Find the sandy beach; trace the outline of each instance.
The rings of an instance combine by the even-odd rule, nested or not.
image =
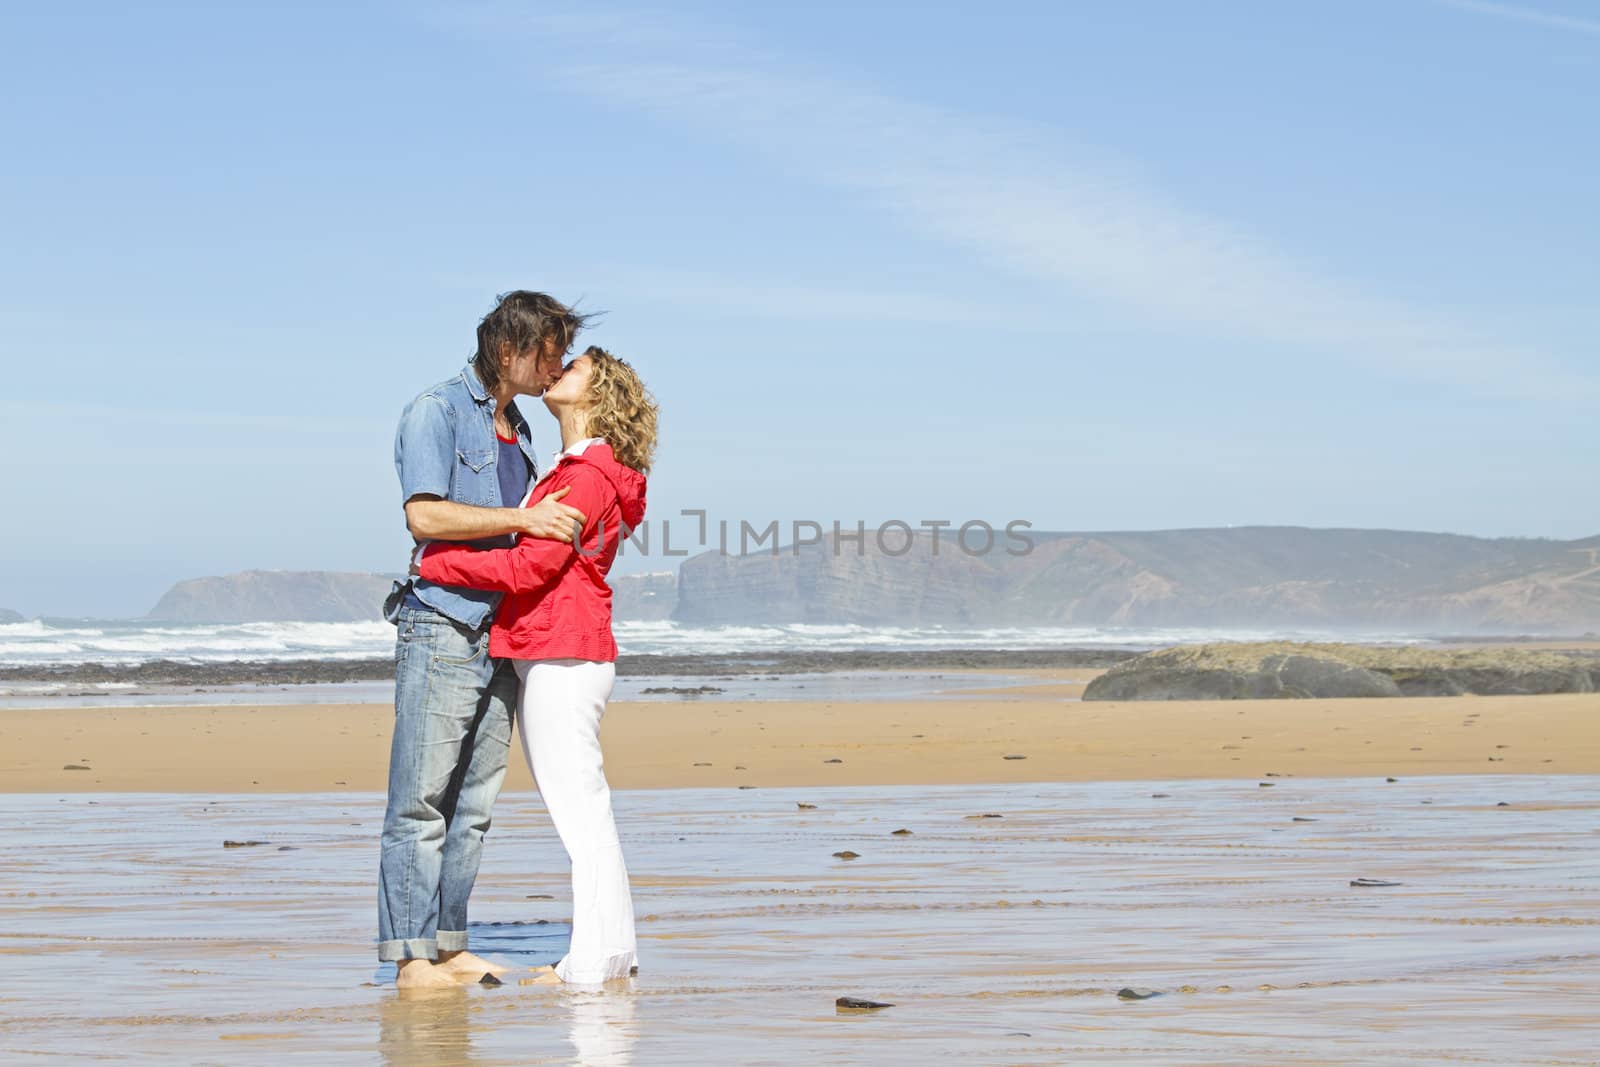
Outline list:
[[[1385,782],[1300,778],[1267,790],[1247,781],[624,791],[615,798],[639,916],[640,975],[605,987],[470,986],[419,998],[397,994],[372,952],[372,885],[382,794],[0,796],[11,827],[0,873],[0,1061],[15,1062],[462,1064],[923,1064],[948,1059],[977,1064],[1484,1064],[1572,1067],[1592,1063],[1600,1029],[1600,892],[1594,847],[1597,777],[1459,775]],[[553,962],[565,948],[571,911],[565,857],[536,796],[513,793],[500,801],[468,929],[478,951],[517,968]],[[895,1005],[859,1015],[837,1010],[839,996]]]
[[[839,786],[1107,781],[1156,779],[1600,773],[1600,695],[1313,700],[1086,703],[1073,700],[1095,671],[1034,671],[1023,685],[967,691],[946,700],[845,702],[700,700],[613,703],[603,726],[608,775],[616,788]],[[0,712],[0,788],[6,792],[324,792],[381,790],[385,783],[392,710],[384,705],[234,706],[12,709]],[[508,790],[533,788],[520,756],[512,760]]]

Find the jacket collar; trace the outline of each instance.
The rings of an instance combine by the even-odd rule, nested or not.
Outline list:
[[[462,378],[474,400],[480,404],[491,399],[491,395],[480,378],[473,363],[469,362],[463,369]]]

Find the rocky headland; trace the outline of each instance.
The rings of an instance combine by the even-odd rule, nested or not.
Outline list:
[[[1584,650],[1565,651],[1518,648],[1440,648],[1275,642],[1182,646],[1157,650],[1125,661],[1089,683],[1083,700],[1180,700],[1492,695],[1588,693],[1600,690],[1600,653]]]

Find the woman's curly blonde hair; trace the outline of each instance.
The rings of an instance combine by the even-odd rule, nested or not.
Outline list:
[[[591,404],[587,417],[587,430],[590,435],[603,438],[611,447],[618,462],[645,474],[649,472],[656,446],[658,405],[630,364],[598,346],[591,346],[583,353],[591,362],[589,393]]]

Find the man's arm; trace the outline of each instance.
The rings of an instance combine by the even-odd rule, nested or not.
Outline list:
[[[409,532],[418,541],[467,541],[513,533],[567,543],[571,543],[575,522],[580,529],[587,519],[582,512],[561,502],[571,489],[569,485],[551,493],[528,508],[492,508],[460,504],[428,494],[419,495],[405,502],[405,514]]]
[[[408,530],[417,540],[469,540],[513,533],[570,543],[573,520],[583,523],[584,515],[559,501],[563,494],[553,493],[531,508],[494,508],[465,505],[448,500],[456,454],[454,432],[445,404],[435,395],[425,394],[406,407],[396,433],[395,454]]]

